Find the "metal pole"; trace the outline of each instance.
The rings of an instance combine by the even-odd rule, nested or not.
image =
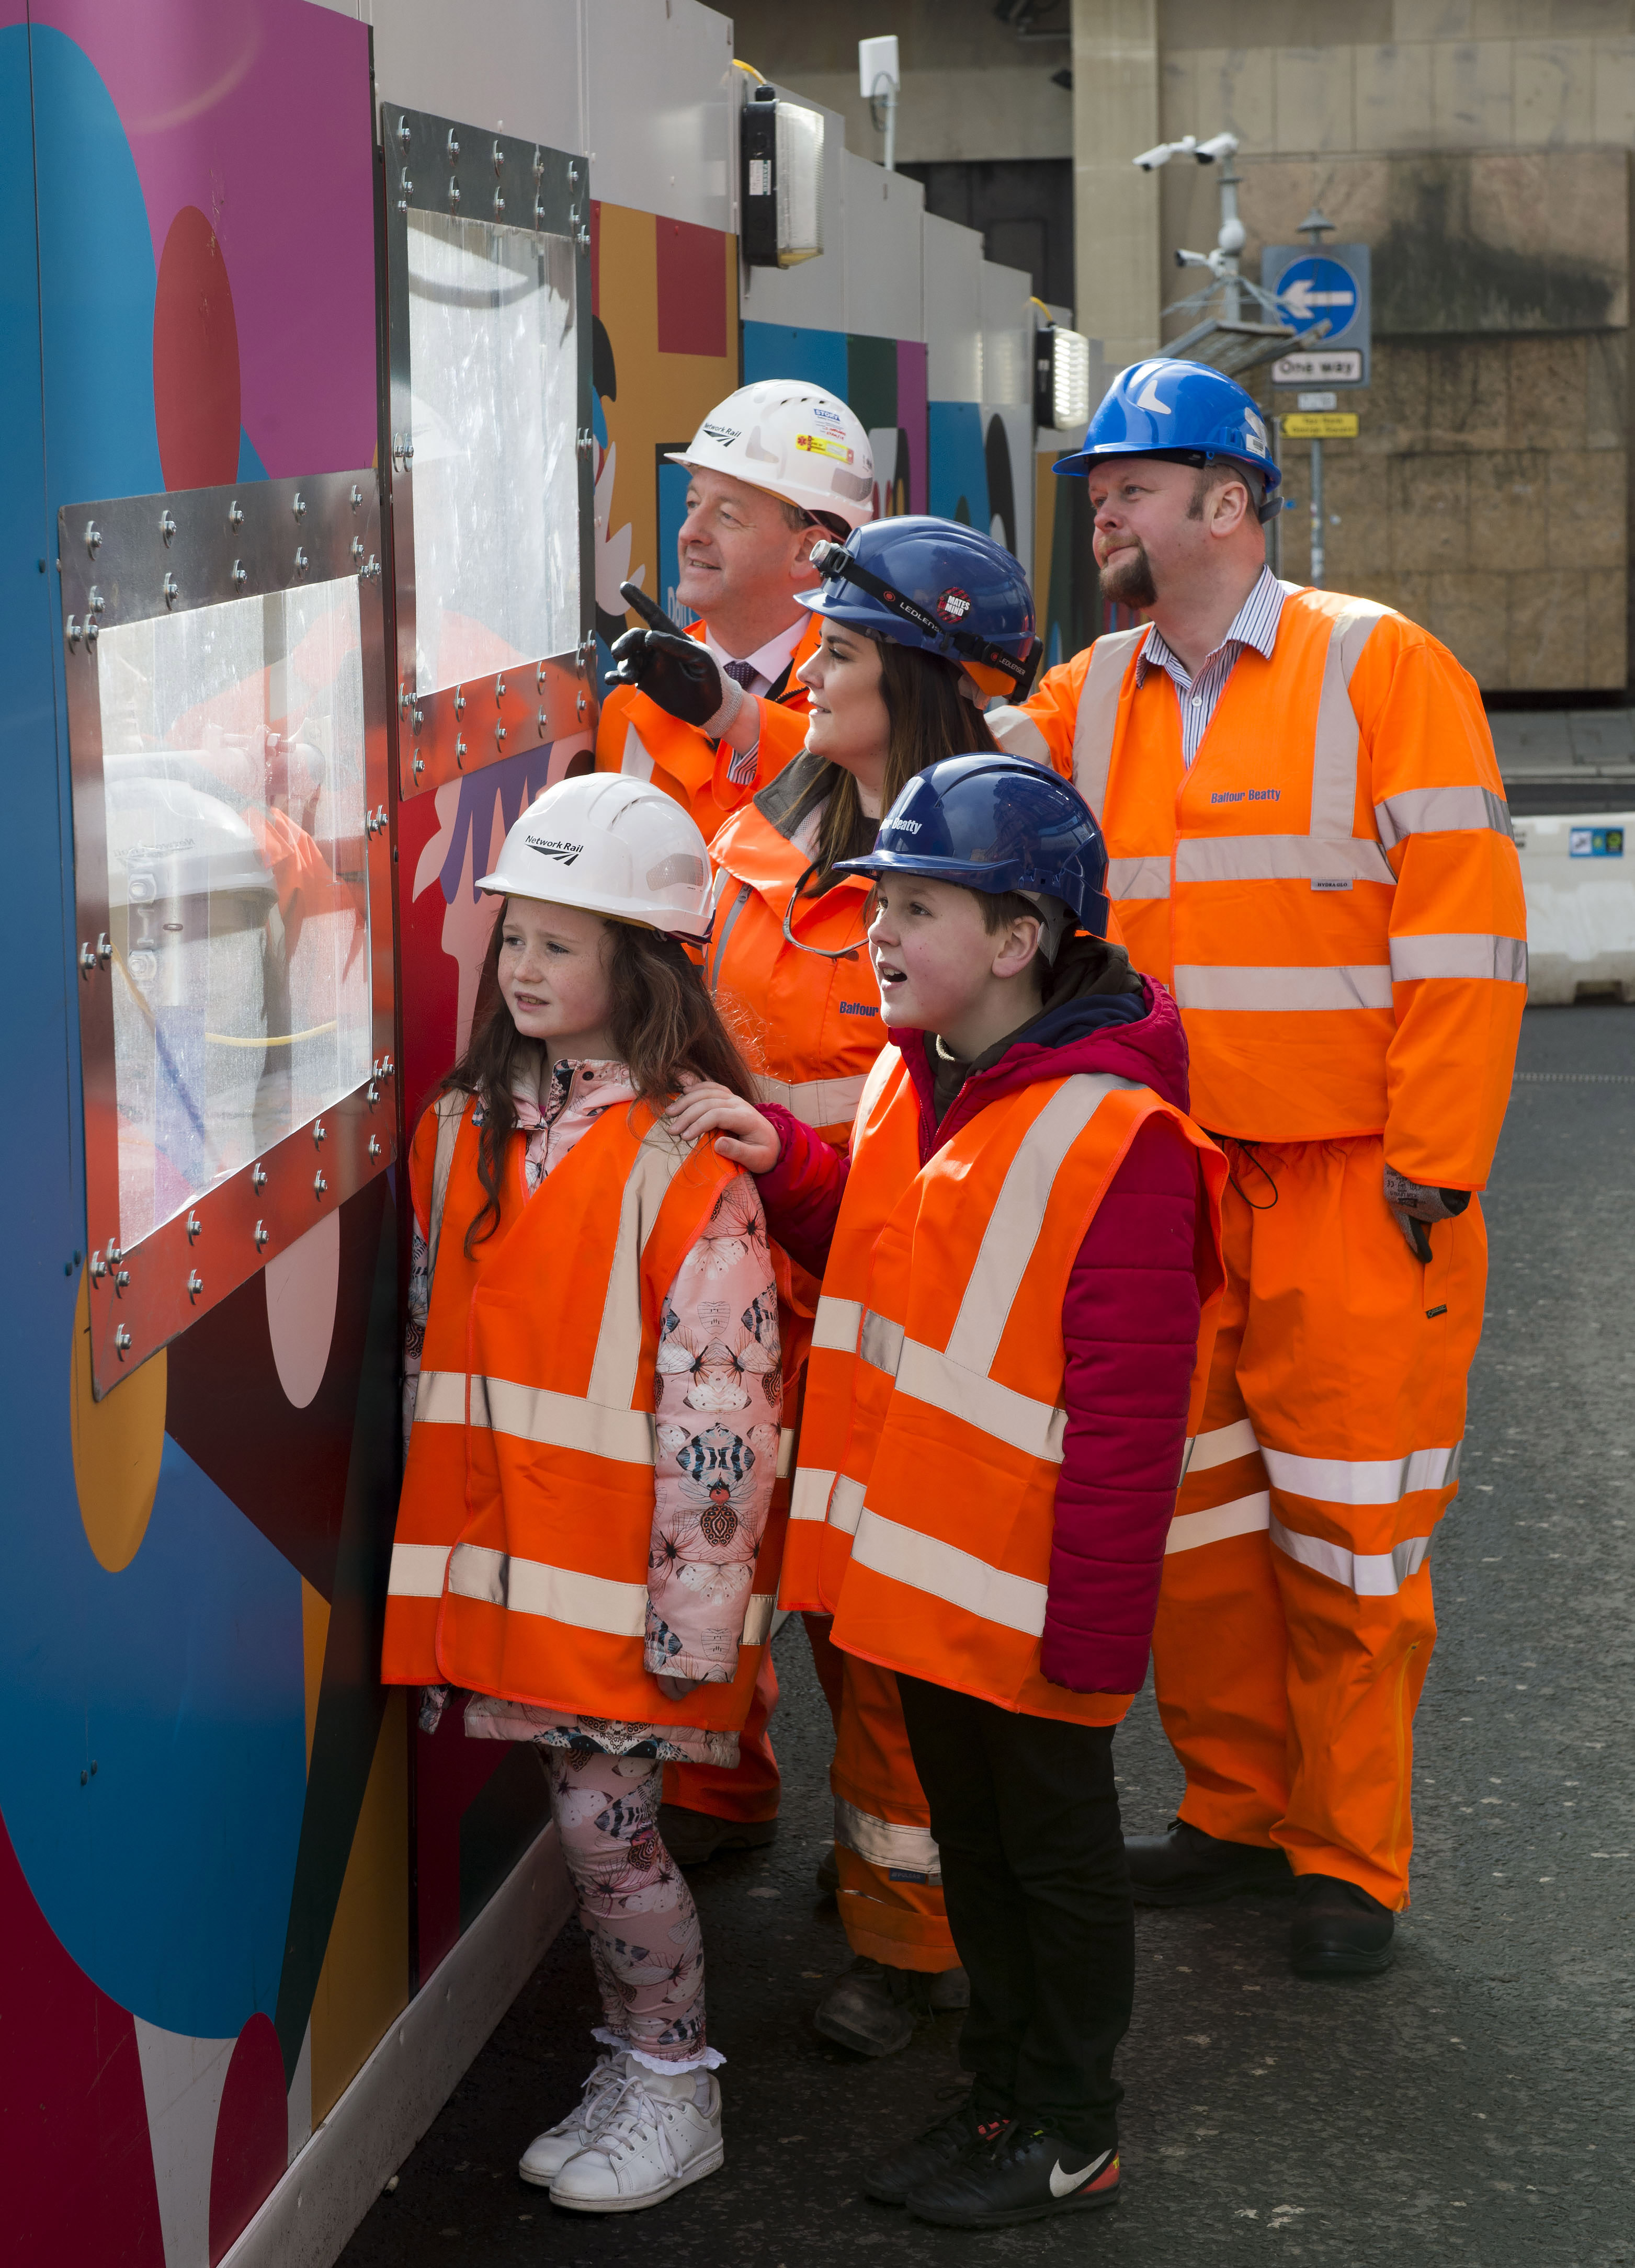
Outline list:
[[[1285,514],[1280,508],[1266,524],[1266,560],[1275,576],[1282,579],[1284,565],[1283,524]],[[1284,462],[1282,445],[1282,418],[1274,416],[1270,420],[1273,461],[1281,468]]]
[[[887,90],[884,97],[886,115],[885,130],[884,169],[887,173],[895,172],[895,155],[896,114],[898,96],[895,85],[887,81]]]
[[[1310,580],[1314,587],[1323,588],[1325,569],[1322,472],[1322,443],[1315,438],[1311,443],[1310,477]]]
[[[1242,178],[1234,173],[1230,154],[1221,167],[1219,182],[1220,203],[1220,229],[1219,240],[1223,249],[1241,233],[1234,225],[1239,220],[1237,190]],[[1225,320],[1234,324],[1241,320],[1241,297],[1239,281],[1240,267],[1238,253],[1234,249],[1226,255],[1223,313]]]

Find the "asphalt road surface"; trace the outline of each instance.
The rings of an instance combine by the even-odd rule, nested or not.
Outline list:
[[[596,2220],[559,2213],[513,2175],[531,2135],[567,2110],[593,2053],[593,1989],[585,1942],[571,1924],[344,2255],[344,2268],[656,2261],[681,2268],[835,2268],[878,2250],[897,2268],[973,2260],[1191,2268],[1200,2260],[1602,2266],[1635,2261],[1635,2072],[1631,2037],[1635,1865],[1631,1663],[1635,1648],[1635,1007],[1529,1011],[1517,1082],[1488,1204],[1492,1261],[1486,1336],[1475,1371],[1462,1491],[1437,1537],[1433,1562],[1442,1630],[1417,1725],[1413,1899],[1388,1975],[1351,1985],[1297,1981],[1285,1965],[1286,1902],[1248,1899],[1195,1912],[1140,1913],[1136,2020],[1123,2051],[1124,2198],[1114,2213],[980,2237],[932,2229],[864,2199],[859,2174],[880,2147],[941,2114],[939,2090],[954,2079],[958,2017],[936,2019],[899,2058],[867,2063],[819,2040],[809,2012],[849,1955],[833,1906],[814,1895],[811,1868],[827,1838],[827,1719],[798,1620],[777,1644],[785,1698],[775,1727],[786,1790],[777,1844],[695,1873],[710,1965],[711,2039],[725,2051],[726,2166],[650,2213]],[[1180,1780],[1146,1693],[1117,1739],[1127,1822],[1155,1829],[1172,1815]]]

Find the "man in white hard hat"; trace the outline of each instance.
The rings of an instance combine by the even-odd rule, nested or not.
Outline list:
[[[866,432],[843,401],[801,380],[765,380],[740,389],[707,415],[688,449],[671,455],[689,472],[686,517],[680,533],[678,599],[698,617],[685,640],[650,628],[630,630],[614,646],[619,678],[600,711],[595,763],[652,781],[684,805],[708,841],[733,811],[762,788],[804,745],[807,695],[795,674],[815,646],[820,623],[796,600],[819,580],[809,556],[814,543],[845,536],[873,516],[873,465]]]

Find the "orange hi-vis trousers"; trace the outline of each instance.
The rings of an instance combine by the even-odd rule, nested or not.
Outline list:
[[[1408,1903],[1412,1721],[1436,1634],[1428,1557],[1432,1531],[1455,1495],[1469,1366],[1481,1335],[1487,1245],[1479,1204],[1430,1230],[1431,1262],[1416,1260],[1382,1197],[1383,1144],[1372,1137],[1319,1142],[1226,1145],[1233,1176],[1222,1209],[1227,1280],[1203,1417],[1169,1536],[1153,1648],[1157,1704],[1187,1775],[1182,1816],[1217,1837],[1285,1849],[1295,1873],[1340,1876],[1397,1910]]]
[[[777,1818],[782,1780],[769,1733],[770,1719],[777,1705],[779,1688],[770,1645],[763,1657],[740,1739],[740,1760],[736,1769],[689,1762],[665,1764],[663,1801],[733,1822],[755,1823]]]
[[[891,1966],[939,1975],[961,1965],[946,1913],[939,1852],[930,1831],[929,1811],[910,1754],[895,1673],[835,1647],[829,1636],[831,1617],[810,1613],[804,1616],[818,1675],[836,1725],[836,1749],[830,1774],[835,1812],[835,1853],[839,1877],[838,1908],[851,1949]]]

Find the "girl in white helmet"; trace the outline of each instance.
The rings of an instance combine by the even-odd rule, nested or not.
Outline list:
[[[781,1352],[772,1266],[755,1183],[703,1142],[678,1143],[662,1115],[684,1085],[703,1079],[749,1097],[755,1089],[681,941],[708,932],[709,865],[702,836],[676,803],[650,784],[596,775],[559,783],[522,814],[482,888],[502,895],[469,1045],[418,1127],[409,1159],[415,1218],[409,1393],[411,1425],[389,1587],[383,1677],[428,1689],[423,1725],[460,1692],[468,1735],[537,1745],[604,2005],[601,2050],[578,2105],[524,2154],[521,2176],[577,2211],[628,2211],[657,2202],[722,2163],[718,2053],[707,2043],[698,1916],[656,1826],[667,1759],[731,1764],[770,1631],[778,1539],[766,1535],[780,1442]]]

